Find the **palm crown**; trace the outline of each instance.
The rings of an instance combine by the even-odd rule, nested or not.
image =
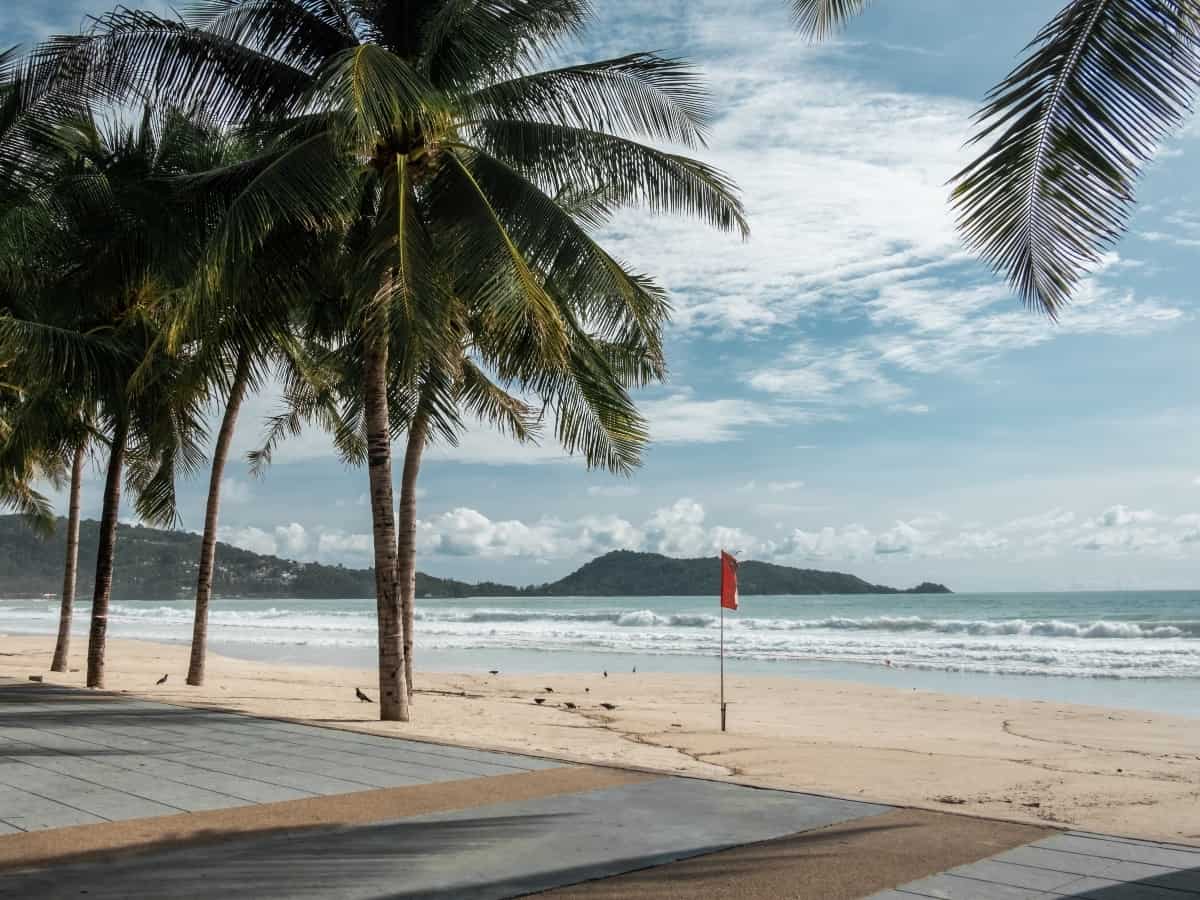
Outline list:
[[[299,407],[329,419],[327,400],[342,395],[341,435],[362,431],[371,484],[382,671],[398,668],[400,626],[392,621],[397,568],[388,444],[396,429],[410,429],[405,484],[408,498],[426,431],[453,437],[465,408],[527,438],[538,424],[525,400],[506,393],[511,386],[552,408],[558,440],[596,465],[626,471],[636,464],[648,434],[626,390],[664,374],[661,331],[669,310],[663,290],[604,251],[593,234],[612,212],[628,205],[695,217],[719,229],[747,231],[743,211],[729,179],[701,162],[642,142],[664,141],[686,149],[702,146],[709,113],[705,94],[688,65],[649,53],[538,71],[538,61],[581,31],[591,11],[584,0],[390,0],[200,0],[180,21],[122,9],[100,18],[88,34],[52,40],[35,55],[31,94],[170,104],[222,123],[258,149],[248,157],[177,181],[184,193],[216,200],[221,215],[203,250],[198,294],[231,295],[263,259],[303,259],[326,290],[301,299],[326,349],[314,365],[336,373],[332,382],[291,392]],[[403,591],[413,505],[402,497],[399,577]],[[299,232],[319,251],[303,258],[278,235]],[[398,711],[396,691],[381,680],[381,715]],[[296,416],[281,417],[285,432]]]

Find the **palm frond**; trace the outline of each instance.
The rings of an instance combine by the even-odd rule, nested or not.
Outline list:
[[[651,282],[628,273],[553,199],[512,167],[486,153],[474,152],[469,159],[474,177],[493,202],[511,235],[530,263],[575,310],[575,314],[608,337],[627,337],[636,333],[647,345],[659,347],[662,327],[670,312],[666,295]]]
[[[492,0],[484,4],[476,0],[442,0],[422,24],[416,55],[420,66],[439,87],[470,85],[511,75],[522,66],[568,39],[578,37],[591,11],[590,0]]]
[[[335,120],[344,130],[346,139],[361,153],[371,156],[382,139],[400,138],[424,132],[436,133],[446,113],[428,80],[397,55],[376,44],[361,44],[349,48],[330,57],[316,74],[306,103],[314,109],[338,114]]]
[[[989,93],[973,143],[991,140],[982,154],[955,176],[953,197],[960,230],[968,244],[1008,279],[1027,304],[1035,304],[1052,317],[1068,302],[1072,289],[1124,232],[1138,177],[1165,137],[1190,109],[1200,72],[1200,59],[1192,32],[1200,8],[1191,0],[1074,0],[1043,28],[1028,49],[1028,57]]]
[[[532,407],[491,380],[481,368],[469,359],[464,359],[458,388],[460,401],[466,410],[481,421],[489,424],[521,443],[535,441],[541,418]]]
[[[712,117],[710,95],[694,67],[683,61],[646,53],[635,54],[530,74],[485,87],[464,99],[464,111],[469,118],[547,122],[584,129],[673,141],[689,147],[702,146]]]
[[[122,104],[130,98],[158,98],[189,108],[201,108],[220,120],[229,121],[295,112],[311,84],[311,73],[284,58],[277,58],[245,43],[146,11],[120,7],[96,19],[88,34],[51,36],[33,54],[41,86],[54,85],[67,95]]]
[[[478,146],[525,174],[551,195],[570,187],[580,191],[605,190],[612,206],[640,206],[657,213],[688,215],[722,231],[735,231],[745,238],[750,230],[736,186],[726,175],[702,162],[602,132],[559,125],[508,120],[483,120],[475,124],[473,137]]]
[[[564,359],[568,337],[559,306],[549,294],[522,249],[506,226],[492,199],[475,176],[473,152],[467,148],[453,147],[446,150],[447,164],[443,166],[434,188],[435,200],[430,204],[440,222],[459,224],[458,241],[448,248],[456,260],[459,293],[480,308],[487,310],[491,326],[499,341],[510,346],[524,345],[528,351],[551,363]]]
[[[796,24],[801,33],[812,40],[824,39],[844,25],[847,20],[862,12],[868,4],[869,0],[791,0],[792,13]]]

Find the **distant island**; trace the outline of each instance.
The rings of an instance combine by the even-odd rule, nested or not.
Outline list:
[[[444,598],[538,596],[713,596],[720,576],[716,557],[681,559],[620,549],[604,554],[556,582],[522,587],[491,582],[471,583],[417,573],[417,597]],[[217,595],[270,598],[356,598],[374,595],[374,570],[287,560],[219,543],[213,589]],[[193,533],[121,524],[118,535],[118,562],[114,574],[113,597],[118,600],[166,600],[193,594],[200,537]],[[54,537],[45,540],[30,531],[19,516],[0,516],[0,597],[35,596],[60,592],[65,526],[60,518]],[[905,590],[870,583],[850,574],[798,568],[746,560],[739,565],[739,590],[742,595],[951,593],[944,585],[927,582]],[[91,596],[98,522],[85,519],[81,524],[80,560],[78,594],[83,599]]]

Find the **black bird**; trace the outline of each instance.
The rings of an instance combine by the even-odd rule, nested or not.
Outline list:
[[[576,708],[576,704],[568,701],[564,703],[564,707],[572,710]]]
[[[489,674],[494,676],[495,675],[499,674],[499,670],[489,670]]]
[[[548,693],[552,693],[554,692],[553,688],[549,687],[545,687],[544,690]]]
[[[603,702],[599,705],[607,710],[614,710],[617,708],[616,705],[607,702]]]
[[[166,683],[168,679],[168,674],[164,674],[160,679],[156,681],[156,685],[161,685]]]
[[[535,704],[540,705],[541,705],[545,702],[545,698],[537,697],[539,698],[534,698],[534,700]]]
[[[604,671],[603,673],[603,677],[607,679],[608,675],[607,671]]]
[[[365,694],[361,689],[355,688],[355,694],[357,699],[362,702],[373,703],[370,697]]]
[[[585,687],[585,693],[590,693],[590,689],[589,687]]]

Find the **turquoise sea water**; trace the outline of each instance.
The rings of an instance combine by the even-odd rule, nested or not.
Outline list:
[[[744,597],[739,611],[725,615],[725,648],[729,672],[856,680],[973,694],[994,694],[1200,714],[1200,591],[995,594]],[[494,598],[418,601],[417,667],[467,671],[494,668],[524,672],[629,671],[714,672],[720,631],[716,599],[688,597],[568,598]],[[370,666],[374,661],[375,629],[372,600],[261,600],[221,598],[213,602],[210,631],[213,648],[229,655],[268,660]],[[170,641],[189,640],[192,607],[186,602],[126,601],[114,602],[109,620],[111,636]],[[50,633],[55,629],[56,604],[43,601],[0,601],[0,633]],[[85,632],[88,604],[82,603],[76,625]]]

